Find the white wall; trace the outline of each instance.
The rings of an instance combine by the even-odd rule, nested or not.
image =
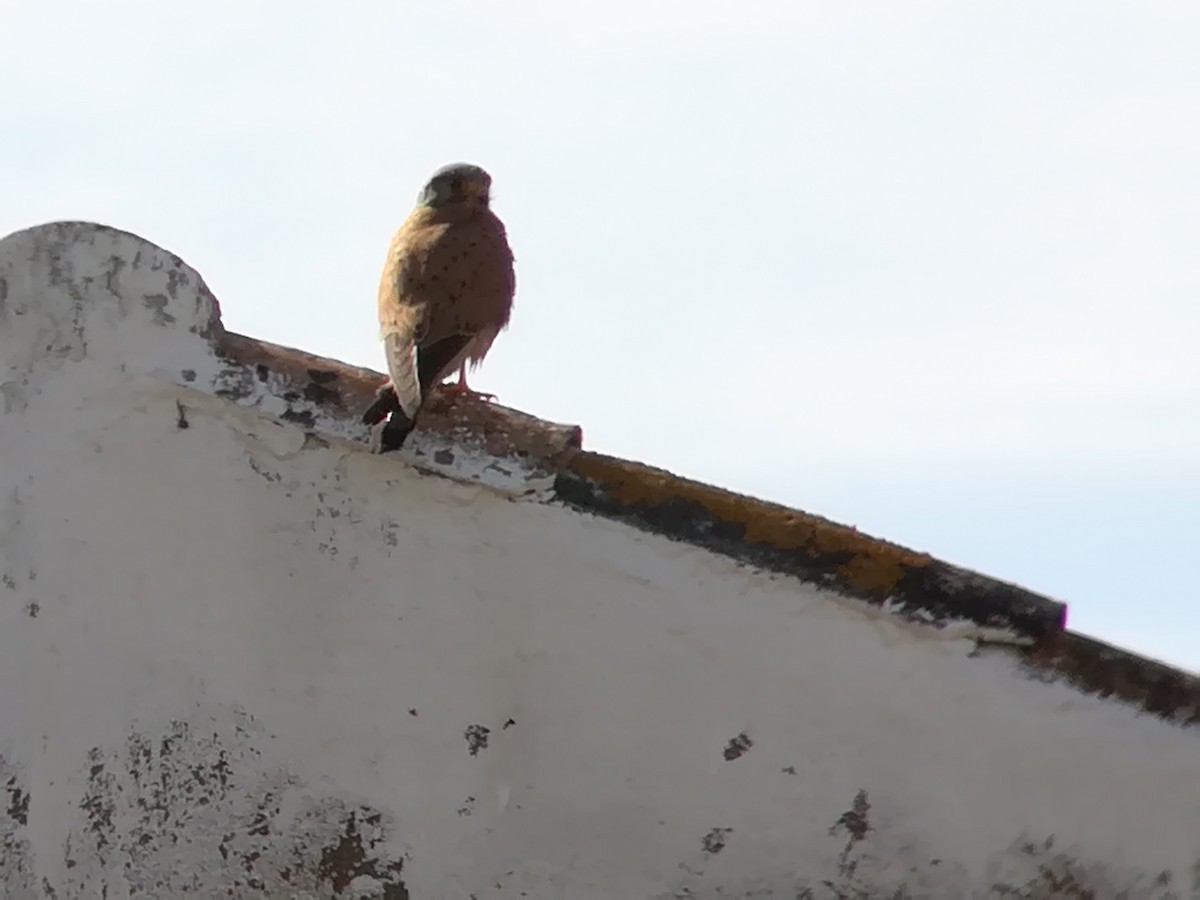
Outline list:
[[[424,474],[345,439],[307,440],[303,427],[263,417],[208,392],[218,366],[203,335],[211,307],[197,276],[161,250],[123,233],[62,225],[16,234],[0,246],[0,756],[0,880],[8,897],[152,896],[502,898],[894,896],[998,896],[1000,884],[1034,897],[1200,897],[1200,740],[1195,732],[1024,673],[1007,655],[969,655],[974,647],[783,578],[755,574],[713,554],[563,509]]]

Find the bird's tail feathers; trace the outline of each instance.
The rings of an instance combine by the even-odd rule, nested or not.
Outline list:
[[[386,364],[400,407],[411,421],[415,418],[422,399],[421,392],[415,369],[415,347],[410,337],[400,333],[393,332],[383,335]]]

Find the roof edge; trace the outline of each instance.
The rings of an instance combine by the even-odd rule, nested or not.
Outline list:
[[[1008,631],[1012,637],[1032,642],[1065,628],[1066,604],[1014,585],[945,563],[935,558],[814,515],[674,475],[663,470],[596,453],[579,452],[559,474],[555,493],[570,505],[621,520],[653,532],[710,549],[759,568],[789,575],[864,601],[916,623],[941,627],[953,622],[969,621],[995,635]]]
[[[1066,629],[1067,604],[1007,582],[962,568],[821,517],[677,476],[667,471],[581,449],[560,469],[555,488],[559,500],[569,506],[715,552],[758,569],[790,576],[868,603],[905,620],[940,629],[971,623],[976,626],[956,633],[975,640],[978,647],[999,645],[1016,655],[1031,678],[1065,681],[1084,693],[1119,699],[1156,716],[1183,726],[1200,725],[1200,676]]]

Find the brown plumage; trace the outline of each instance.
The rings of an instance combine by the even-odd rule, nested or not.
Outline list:
[[[378,293],[378,311],[390,381],[363,419],[373,425],[390,411],[394,422],[407,434],[429,390],[457,369],[460,381],[447,389],[470,394],[465,375],[468,363],[473,369],[483,360],[499,332],[508,325],[515,289],[514,261],[503,224],[489,207],[491,178],[485,170],[469,164],[451,164],[434,174],[419,196],[417,206],[395,234],[389,247]]]

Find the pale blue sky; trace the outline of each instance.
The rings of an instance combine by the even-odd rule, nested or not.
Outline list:
[[[584,426],[586,445],[813,511],[1070,602],[1072,627],[1198,670],[1200,663],[1200,230],[1200,5],[1190,2],[626,2],[284,2],[78,1],[8,4],[0,21],[0,233],[63,217],[91,219],[136,232],[181,255],[208,279],[233,330],[380,369],[373,300],[386,243],[432,169],[460,158],[487,166],[518,258],[518,295],[512,324],[472,382],[512,407]]]

